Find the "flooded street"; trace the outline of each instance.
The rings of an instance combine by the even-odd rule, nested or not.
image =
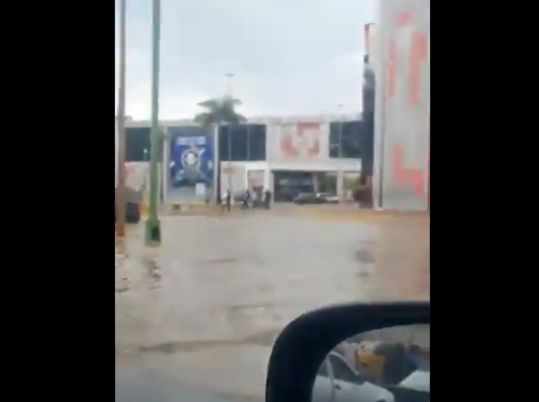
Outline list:
[[[302,313],[317,307],[339,302],[387,299],[429,299],[429,219],[424,216],[385,216],[373,214],[358,217],[355,213],[329,214],[305,209],[297,212],[260,211],[221,217],[190,216],[162,217],[162,246],[154,251],[143,247],[143,225],[128,228],[126,247],[117,247],[115,276],[116,338],[116,355],[117,371],[141,370],[165,381],[172,381],[237,397],[263,400],[266,368],[272,344],[277,335],[287,323]]]

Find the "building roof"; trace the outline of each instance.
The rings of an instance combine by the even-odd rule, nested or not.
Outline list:
[[[356,114],[331,114],[309,115],[285,116],[255,116],[247,118],[247,124],[264,124],[271,125],[290,124],[307,123],[311,122],[316,123],[326,123],[342,121],[346,121],[361,120],[361,113]],[[178,120],[161,120],[159,124],[163,127],[168,127],[198,125],[191,119],[180,119]],[[126,121],[126,127],[149,127],[152,123],[148,120],[130,120],[132,121]]]

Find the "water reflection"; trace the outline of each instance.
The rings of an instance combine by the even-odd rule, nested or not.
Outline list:
[[[274,338],[287,323],[308,310],[337,302],[375,300],[382,298],[404,298],[398,286],[410,280],[417,284],[419,257],[424,253],[420,247],[425,235],[410,224],[376,216],[366,223],[352,218],[334,220],[313,218],[307,210],[291,207],[276,207],[267,214],[256,213],[222,218],[162,216],[162,248],[149,250],[144,247],[144,225],[128,226],[125,256],[116,255],[116,346],[118,351],[129,350],[129,354],[120,353],[116,358],[134,365],[148,365],[158,375],[231,393],[263,398],[267,362]],[[416,288],[406,288],[407,296],[417,298]],[[353,350],[348,353],[353,362]],[[400,256],[393,254],[395,247]]]
[[[415,325],[387,328],[356,335],[335,346],[320,367],[313,391],[313,402],[334,401],[379,402],[421,402],[430,400],[430,325]]]
[[[417,216],[398,216],[386,220],[383,224],[378,226],[378,234],[376,242],[371,248],[374,259],[372,281],[369,287],[369,298],[376,300],[385,299],[393,300],[418,299],[430,299],[430,216]]]
[[[156,258],[148,257],[144,257],[142,261],[142,265],[146,270],[147,276],[150,282],[150,288],[158,288],[160,284],[162,277],[160,267]]]

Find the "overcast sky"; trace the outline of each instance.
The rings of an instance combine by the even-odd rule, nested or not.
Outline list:
[[[361,111],[363,36],[363,24],[374,21],[375,0],[162,0],[162,23],[160,95],[160,119],[190,118],[198,111],[197,103],[205,99],[223,94],[227,86],[225,73],[235,73],[232,83],[233,95],[244,102],[241,112],[247,115],[282,115],[336,113],[341,102],[344,106],[342,112],[357,113]],[[137,119],[150,118],[151,60],[151,0],[127,0],[127,114]],[[118,36],[116,36],[116,78],[118,63]],[[116,0],[116,30],[118,25],[119,0]]]

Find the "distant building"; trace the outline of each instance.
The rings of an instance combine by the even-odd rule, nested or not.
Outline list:
[[[337,192],[343,196],[343,177],[347,174],[359,175],[361,171],[362,141],[364,135],[364,124],[359,114],[351,115],[330,115],[283,117],[252,117],[247,123],[236,125],[226,125],[205,129],[188,120],[160,122],[167,139],[163,143],[162,156],[163,200],[174,203],[202,201],[206,199],[213,199],[227,188],[234,192],[257,188],[271,189],[277,201],[288,201],[297,192],[318,191],[321,174],[337,175]],[[126,162],[147,165],[150,146],[150,121],[132,121],[127,123],[126,136]]]

